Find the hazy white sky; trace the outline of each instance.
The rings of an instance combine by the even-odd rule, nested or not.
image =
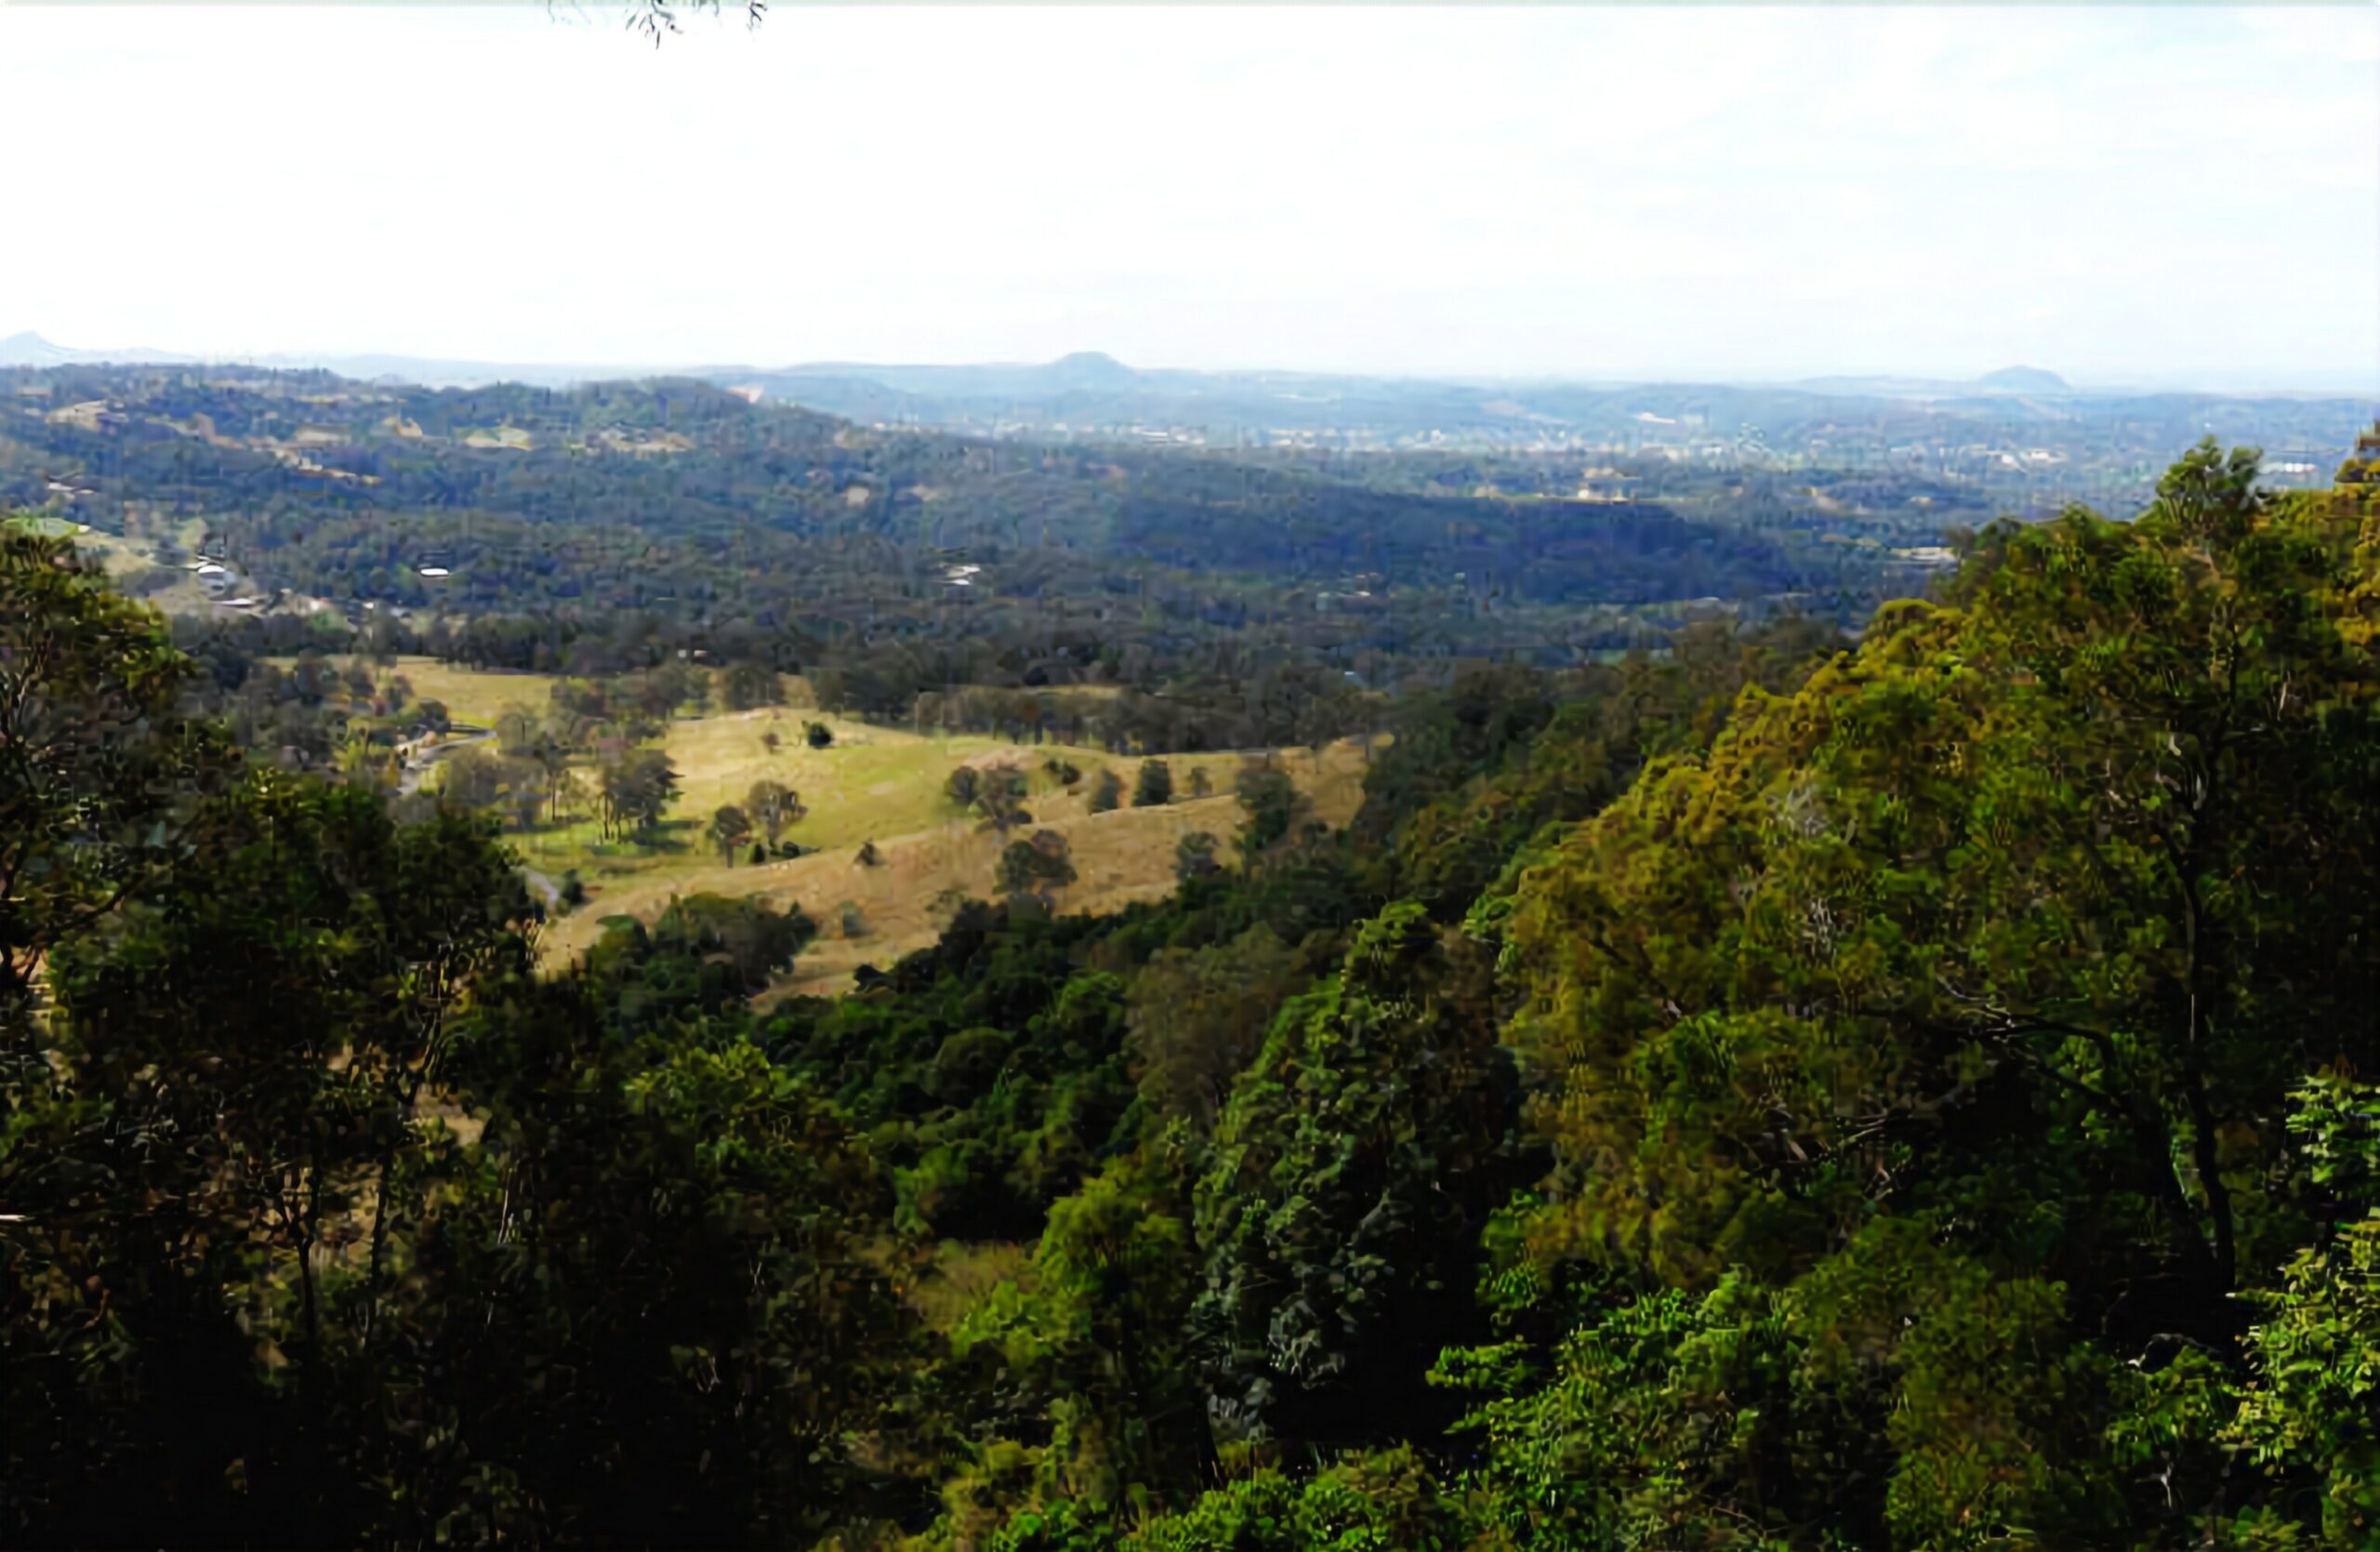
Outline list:
[[[760,30],[703,19],[656,52],[599,7],[0,7],[0,98],[12,131],[0,243],[0,335],[29,327],[65,344],[231,353],[316,351],[600,363],[1025,360],[1099,348],[1136,365],[1606,377],[1759,378],[1836,371],[1972,373],[2023,361],[2081,379],[2380,389],[2380,8],[1418,8],[828,7],[780,0]]]

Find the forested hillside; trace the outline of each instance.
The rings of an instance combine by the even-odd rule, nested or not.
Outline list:
[[[268,587],[465,610],[642,607],[661,602],[781,619],[805,608],[941,594],[945,550],[986,564],[976,586],[1021,596],[1074,590],[1139,595],[1148,572],[1182,574],[1170,584],[1266,591],[1369,582],[1435,595],[1578,604],[1777,593],[1830,579],[1764,539],[1685,522],[1654,504],[1623,513],[1563,511],[1512,501],[1394,492],[1183,451],[1045,447],[866,429],[799,408],[761,405],[696,380],[557,391],[509,386],[443,391],[236,369],[72,367],[0,374],[0,498],[26,507],[73,485],[77,519],[117,533],[127,516],[205,517],[216,544]],[[434,590],[418,574],[428,564],[450,573]]]
[[[610,929],[564,973],[534,969],[541,909],[490,820],[264,761],[212,708],[239,643],[211,639],[205,672],[64,537],[0,530],[0,1526],[10,1545],[435,1544],[1263,1552],[1265,1548],[2366,1547],[2380,1540],[2380,433],[2328,491],[2274,495],[2254,456],[2203,444],[2128,522],[2087,511],[1980,535],[1954,580],[1865,621],[1701,622],[1662,653],[1548,670],[1474,662],[1371,713],[1392,733],[1337,833],[1281,772],[1257,765],[1236,783],[1236,833],[1187,848],[1171,897],[1095,919],[1052,910],[1039,862],[853,995],[755,1006],[748,998],[822,923],[760,903],[695,896]],[[12,457],[79,447],[76,478],[177,470],[247,566],[308,551],[316,531],[284,481],[355,486],[321,508],[324,529],[469,468],[469,510],[501,533],[638,531],[641,509],[508,489],[502,458],[580,458],[512,399],[430,397],[337,412],[403,413],[427,439],[500,425],[528,451],[457,460],[359,436],[288,457],[213,438],[295,442],[315,410],[233,405],[215,390],[145,424],[19,435]],[[759,526],[789,543],[909,542],[922,519],[839,494],[866,487],[888,446],[701,395],[636,434],[813,436],[803,470],[859,460]],[[588,434],[627,412],[555,399]],[[1164,495],[1233,533],[1212,491]]]

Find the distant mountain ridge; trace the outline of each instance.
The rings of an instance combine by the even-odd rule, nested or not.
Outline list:
[[[1813,392],[1891,398],[1947,399],[1978,395],[2011,394],[2054,397],[2083,396],[2059,375],[2043,369],[2021,365],[2003,368],[1971,379],[1943,379],[1882,376],[1838,376],[1804,379],[1793,385]]]
[[[682,378],[859,422],[1053,442],[1177,443],[1243,448],[1288,445],[1349,451],[1428,448],[1491,451],[1595,446],[1766,451],[1823,446],[1842,455],[1845,431],[1875,455],[1961,427],[1961,441],[2029,445],[2030,429],[2129,418],[2154,426],[2160,455],[2222,426],[2268,447],[2329,446],[2335,426],[2368,424],[2372,405],[2360,396],[2155,392],[2078,389],[2052,370],[2016,365],[1965,380],[1888,376],[1827,377],[1777,384],[1439,379],[1259,370],[1223,371],[1135,367],[1101,352],[1079,352],[1051,362],[956,365],[821,362],[774,367],[731,364],[661,368],[572,364],[491,364],[397,355],[281,354],[215,364],[277,370],[324,370],[358,381],[476,389],[505,383],[563,391],[602,381]],[[0,367],[108,363],[198,365],[197,359],[148,350],[77,351],[28,332],[0,341]]]
[[[275,370],[324,370],[359,381],[397,379],[428,387],[478,387],[507,381],[557,389],[590,381],[656,375],[655,369],[612,365],[489,363],[378,353],[350,355],[280,352],[253,356],[195,355],[140,347],[92,349],[61,346],[31,330],[0,338],[0,367],[42,367],[119,365],[228,365]]]
[[[129,365],[174,364],[191,359],[141,347],[102,351],[85,351],[57,345],[33,331],[23,331],[0,339],[0,366],[46,367],[71,365],[119,363]]]

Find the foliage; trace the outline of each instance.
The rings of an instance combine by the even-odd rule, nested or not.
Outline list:
[[[1012,842],[1002,851],[996,871],[997,885],[1003,894],[1056,894],[1077,880],[1066,836],[1055,830],[1040,829],[1027,839]]]
[[[221,738],[173,715],[191,665],[165,643],[149,614],[109,591],[99,567],[76,556],[66,542],[0,524],[0,1013],[28,990],[36,963],[60,942],[93,924],[127,894],[156,877],[178,852],[178,821],[191,798],[220,780],[227,763]]]
[[[2321,1240],[2301,1251],[2284,1270],[2281,1287],[2254,1295],[2266,1318],[2252,1333],[2249,1352],[2256,1378],[2227,1432],[2262,1465],[2308,1479],[2319,1496],[2322,1542],[2339,1547],[2368,1545],[2380,1526],[2380,1102],[2375,1086],[2326,1077],[2301,1087],[2291,1128],[2305,1139],[2314,1182],[2336,1203],[2342,1216]]]
[[[1176,844],[1175,874],[1178,881],[1186,882],[1211,878],[1222,872],[1223,865],[1219,857],[1220,844],[1212,834],[1205,831],[1193,831],[1183,835]]]
[[[1237,836],[1237,845],[1244,862],[1260,858],[1290,839],[1311,806],[1288,773],[1266,763],[1251,763],[1243,766],[1236,779],[1236,793],[1244,816]]]
[[[2331,494],[2281,498],[2211,444],[2182,458],[2139,519],[1990,527],[1937,594],[1881,611],[1853,647],[1817,622],[1708,624],[1605,663],[1445,665],[1393,701],[1352,833],[1315,825],[1282,765],[1245,766],[1236,866],[1187,832],[1173,894],[1094,919],[1051,909],[1073,871],[1059,829],[1025,835],[1025,768],[964,767],[946,795],[1000,838],[1000,902],[937,901],[938,939],[829,1000],[771,991],[817,929],[763,899],[681,898],[649,925],[618,916],[578,964],[532,973],[539,913],[481,805],[560,815],[549,750],[599,749],[605,829],[660,845],[676,775],[643,736],[703,696],[761,694],[808,642],[713,654],[620,621],[542,709],[511,708],[426,791],[399,754],[428,731],[378,626],[344,668],[314,651],[267,673],[217,632],[190,659],[51,541],[4,541],[0,729],[7,962],[0,1048],[0,1530],[13,1545],[572,1543],[1039,1548],[2361,1547],[2380,1513],[2380,1149],[2373,1126],[2380,884],[2380,513],[2358,462]],[[1351,716],[1371,692],[1209,664],[1188,715],[1161,694],[1150,635],[1075,657],[1058,626],[964,693],[898,633],[839,650],[813,681],[935,727],[985,718],[1016,743],[1095,716],[1147,787],[1165,738]],[[884,536],[892,576],[905,516],[864,478],[881,440],[839,431],[809,451],[850,476],[805,513]],[[761,435],[762,423],[694,391],[680,433],[636,393],[600,399],[630,435]],[[766,780],[708,816],[723,857],[800,819],[799,796]],[[447,417],[573,414],[508,390],[422,405]],[[1162,630],[1204,635],[1250,602],[1222,586]],[[1120,458],[1124,527],[1175,500]],[[655,500],[728,497],[698,458]],[[1421,540],[1387,505],[1380,552],[1394,566]]]
[[[1401,1333],[1421,1328],[1453,1337],[1470,1318],[1476,1240],[1488,1214],[1518,1181],[1511,1167],[1517,1092],[1500,1050],[1482,962],[1460,938],[1446,943],[1418,905],[1403,901],[1361,926],[1337,975],[1286,1004],[1258,1054],[1230,1090],[1196,1195],[1196,1222],[1208,1264],[1197,1311],[1220,1405],[1245,1424],[1329,1444],[1368,1441],[1383,1418],[1414,1416],[1427,1354],[1414,1354]]]

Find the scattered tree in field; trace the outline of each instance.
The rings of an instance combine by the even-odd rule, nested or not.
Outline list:
[[[721,680],[721,705],[728,711],[739,711],[784,703],[783,684],[776,671],[767,664],[747,660],[737,662],[727,669]]]
[[[741,807],[728,803],[715,810],[707,828],[707,833],[721,851],[722,863],[732,867],[734,854],[749,841],[751,833],[751,819]]]
[[[964,794],[964,805],[988,828],[1003,834],[1018,826],[1031,822],[1032,816],[1024,806],[1027,785],[1025,772],[1011,766],[993,766],[981,769],[964,766],[953,772],[945,786],[946,795],[959,802]]]
[[[678,790],[678,774],[667,755],[658,749],[632,749],[601,767],[598,790],[603,832],[608,837],[644,833],[658,824],[666,806]]]
[[[440,763],[439,793],[451,805],[476,812],[502,812],[515,828],[527,829],[549,803],[549,789],[544,772],[533,759],[491,752],[482,745],[457,749]]]
[[[1005,895],[1051,895],[1076,882],[1077,875],[1065,836],[1054,830],[1041,829],[1026,839],[1011,842],[1002,853],[997,869],[996,886]]]
[[[805,723],[804,736],[809,747],[814,749],[823,750],[832,746],[836,740],[833,729],[826,723],[813,720]]]
[[[1212,780],[1206,767],[1202,765],[1192,766],[1188,783],[1188,789],[1193,798],[1202,799],[1212,795],[1213,789]]]
[[[1292,834],[1310,807],[1289,776],[1270,764],[1252,762],[1243,767],[1236,779],[1236,793],[1245,815],[1236,839],[1243,858],[1254,858],[1275,848]]]
[[[541,735],[542,723],[535,712],[523,707],[509,706],[500,711],[494,724],[496,748],[501,753],[515,757],[527,757]]]
[[[1117,810],[1121,804],[1123,790],[1122,781],[1111,768],[1103,768],[1094,779],[1088,802],[1088,810],[1093,814]]]
[[[1170,804],[1173,794],[1173,780],[1170,767],[1164,760],[1152,759],[1144,762],[1139,769],[1133,791],[1132,805],[1136,808]]]
[[[880,866],[883,859],[873,840],[864,840],[855,855],[854,861],[857,866],[871,869]]]
[[[785,829],[806,816],[807,811],[795,790],[773,779],[764,778],[752,784],[746,796],[745,806],[747,816],[765,836],[768,845],[775,846]]]
[[[1177,880],[1185,882],[1214,876],[1222,871],[1222,864],[1218,856],[1219,843],[1212,834],[1202,830],[1183,835],[1176,845],[1175,874]]]
[[[779,751],[782,742],[781,735],[772,730],[763,733],[760,740],[765,750],[773,756]]]
[[[1078,766],[1062,757],[1051,755],[1045,762],[1045,768],[1062,788],[1072,789],[1080,781],[1082,774]]]

